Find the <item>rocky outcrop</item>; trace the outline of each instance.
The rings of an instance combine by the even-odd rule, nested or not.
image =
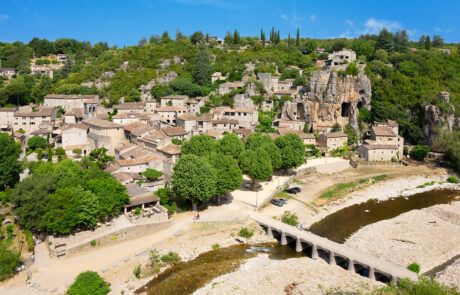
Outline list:
[[[145,101],[154,99],[153,98],[151,92],[152,88],[156,85],[164,85],[168,84],[176,78],[179,77],[177,73],[173,71],[171,71],[161,77],[157,78],[156,78],[150,81],[146,84],[145,85],[141,85],[139,88],[141,95],[141,101]]]
[[[302,89],[300,97],[291,102],[287,102],[284,106],[282,114],[282,118],[294,120],[304,120],[314,129],[333,126],[338,121],[342,126],[349,123],[355,128],[357,128],[357,119],[358,109],[362,107],[370,108],[371,96],[371,84],[370,80],[365,74],[362,67],[360,72],[357,76],[344,75],[332,70],[321,70],[313,73],[308,84]]]
[[[442,111],[437,105],[429,104],[424,106],[424,112],[423,131],[425,136],[426,142],[431,148],[434,151],[442,151],[438,141],[439,136],[446,131],[451,132],[455,128],[459,127],[458,118],[455,118],[454,111],[455,111],[454,107],[450,104],[449,93],[447,92],[441,92],[438,97],[441,103],[447,107]]]

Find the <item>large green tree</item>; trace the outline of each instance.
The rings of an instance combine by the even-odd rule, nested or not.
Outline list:
[[[196,58],[195,63],[195,72],[194,76],[196,83],[200,84],[201,85],[206,85],[210,82],[211,72],[211,70],[212,72],[210,59],[205,47],[201,46]]]
[[[22,170],[22,165],[18,160],[20,153],[20,149],[18,145],[10,135],[4,133],[0,133],[0,190],[4,190],[7,186],[12,187],[19,181],[19,176]]]
[[[246,150],[242,152],[239,159],[239,163],[241,170],[251,178],[254,182],[258,181],[269,180],[273,173],[273,168],[271,162],[270,156],[267,151],[261,148],[254,150]]]
[[[232,133],[228,133],[223,136],[223,138],[218,141],[218,145],[217,149],[219,153],[230,156],[235,159],[239,159],[238,158],[241,153],[245,148],[244,143],[238,136]]]
[[[183,155],[194,154],[192,155],[202,156],[209,155],[216,151],[217,145],[215,140],[211,137],[207,135],[198,135],[191,138],[191,139],[183,143],[181,148],[181,152]]]
[[[305,155],[305,148],[303,143],[299,136],[295,134],[288,134],[276,138],[275,143],[277,147],[281,150],[281,155],[282,161],[281,168],[287,169],[290,168],[294,168],[299,166],[304,163]]]
[[[213,166],[217,173],[216,194],[219,196],[224,195],[240,187],[241,183],[243,179],[242,172],[238,165],[238,163],[235,159],[228,155],[218,154],[213,154],[205,158]]]
[[[248,138],[246,142],[246,149],[256,150],[260,148],[264,150],[268,153],[270,157],[273,171],[280,168],[282,164],[281,152],[274,142],[270,136],[264,134],[258,133],[252,133]]]
[[[217,177],[215,169],[205,159],[193,154],[189,154],[181,157],[173,169],[172,186],[174,191],[178,197],[192,201],[193,209],[196,210],[196,206],[198,202],[204,202],[216,194],[217,188],[216,189]]]
[[[12,250],[8,247],[7,242],[3,241],[0,240],[0,281],[2,281],[8,278],[14,274],[15,270],[15,269],[18,265],[20,261],[20,255],[17,251]]]
[[[45,148],[48,146],[48,142],[46,139],[46,138],[39,136],[32,136],[28,141],[28,148],[33,151],[34,151],[38,148],[44,149]]]

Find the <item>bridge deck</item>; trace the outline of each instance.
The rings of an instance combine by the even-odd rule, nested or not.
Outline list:
[[[400,266],[395,265],[389,262],[370,255],[358,252],[343,245],[319,236],[307,231],[303,231],[291,226],[258,213],[253,213],[250,218],[262,225],[284,233],[289,236],[297,238],[308,243],[313,244],[322,249],[334,252],[335,255],[350,259],[361,264],[373,267],[380,272],[386,273],[398,278],[408,278],[416,281],[418,278],[416,274]]]

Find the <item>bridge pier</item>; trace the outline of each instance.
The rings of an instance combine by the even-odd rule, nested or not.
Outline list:
[[[267,226],[267,236],[271,239],[275,238],[273,236],[272,228],[269,226]]]
[[[354,263],[353,259],[349,258],[348,266],[347,270],[350,271],[354,273],[355,271]]]
[[[375,281],[376,280],[375,275],[375,271],[374,267],[370,266],[369,265],[369,269],[368,278]]]
[[[303,249],[301,244],[301,240],[298,238],[296,238],[296,249],[295,247],[296,252],[302,252]]]
[[[281,233],[281,245],[287,245],[286,233],[283,231]]]
[[[333,251],[330,251],[329,254],[329,265],[336,265],[335,256],[335,255]]]
[[[316,260],[317,258],[318,260],[318,250],[316,245],[314,244],[312,244],[312,251],[311,258]]]

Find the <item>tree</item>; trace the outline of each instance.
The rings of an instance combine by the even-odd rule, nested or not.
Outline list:
[[[264,31],[262,30],[261,29],[260,38],[260,39],[262,43],[262,47],[265,47],[266,40],[266,36]]]
[[[431,48],[431,41],[429,36],[426,36],[425,43],[424,48],[425,46],[425,50],[430,50]]]
[[[105,281],[97,272],[91,271],[87,271],[79,274],[75,281],[72,284],[67,291],[67,295],[104,295],[108,294],[111,290],[110,288],[110,284]]]
[[[301,29],[297,28],[296,37],[296,39],[295,43],[296,47],[300,47],[300,30]]]
[[[0,241],[0,281],[2,281],[8,278],[12,275],[14,274],[16,268],[20,262],[20,253],[17,252],[13,250],[9,249],[7,243],[1,240]]]
[[[28,148],[33,151],[34,151],[38,148],[44,149],[45,148],[48,146],[48,143],[46,139],[40,136],[34,136],[30,138],[28,142]]]
[[[239,32],[235,29],[234,33],[233,34],[233,43],[237,45],[240,43],[240,36]]]
[[[357,63],[349,63],[347,67],[345,72],[346,72],[347,75],[356,76],[359,74],[359,70],[356,64]]]
[[[255,150],[246,150],[241,153],[239,160],[239,165],[242,171],[250,177],[253,181],[253,182],[257,181],[268,180],[272,176],[273,172],[270,156],[264,149],[259,148]]]
[[[418,47],[423,48],[425,45],[427,36],[423,34],[419,39],[418,43]]]
[[[418,161],[423,161],[427,156],[429,152],[429,147],[424,145],[416,145],[410,152],[410,156],[413,158]]]
[[[109,151],[104,147],[100,147],[102,148],[97,148],[93,150],[89,153],[89,160],[95,163],[96,163],[99,168],[104,169],[108,164],[114,160],[114,157],[112,156],[107,155],[107,151]]]
[[[216,194],[219,196],[224,195],[240,187],[241,183],[243,179],[242,172],[238,165],[238,163],[235,159],[228,155],[217,154],[213,154],[207,157],[208,162],[213,166],[215,170],[217,175],[216,190]]]
[[[379,60],[385,63],[388,63],[388,55],[387,51],[386,51],[382,49],[378,49],[377,51],[376,49],[375,55],[375,59]]]
[[[332,132],[337,132],[342,131],[342,129],[341,125],[337,122],[332,126],[331,131]]]
[[[19,176],[22,170],[22,165],[18,160],[20,153],[20,149],[18,145],[11,136],[5,133],[0,133],[0,191],[2,191],[7,187],[13,187],[19,180]]]
[[[148,168],[143,172],[141,173],[147,180],[152,181],[156,180],[157,179],[163,175],[163,173],[152,168]]]
[[[444,43],[444,42],[443,38],[439,35],[434,35],[433,37],[432,46],[438,48],[442,47]]]
[[[194,136],[188,141],[184,142],[181,149],[181,153],[184,155],[193,154],[201,157],[202,156],[208,155],[216,151],[217,146],[216,145],[216,141],[209,136],[207,135],[196,135],[198,136]]]
[[[195,63],[195,73],[194,77],[196,82],[201,85],[205,85],[209,83],[210,82],[211,72],[211,68],[209,56],[204,46],[205,45],[201,46],[196,58]]]
[[[402,31],[397,31],[394,36],[394,48],[396,52],[406,52],[409,46],[409,38],[407,32],[404,30],[400,30]]]
[[[196,210],[196,206],[198,202],[205,202],[215,194],[217,190],[216,186],[217,180],[217,175],[215,169],[205,160],[193,154],[189,154],[181,157],[173,169],[172,186],[174,191],[178,197],[191,201],[193,206],[193,210]]]
[[[299,136],[295,134],[286,134],[275,139],[276,146],[280,149],[281,153],[282,163],[280,168],[288,169],[289,168],[294,168],[299,166],[304,163],[305,153],[305,148],[303,143]]]
[[[172,41],[170,37],[168,32],[166,31],[164,31],[161,37],[161,42],[164,43],[168,43]]]
[[[354,128],[349,124],[347,124],[344,129],[344,131],[347,136],[347,142],[348,146],[352,146],[357,144],[358,142],[358,136]]]
[[[239,159],[238,158],[241,153],[245,148],[243,141],[234,134],[232,133],[226,133],[223,137],[223,138],[218,141],[217,146],[217,151],[222,154],[225,155],[230,156],[235,159]]]
[[[380,32],[377,38],[376,45],[376,49],[383,49],[387,51],[387,52],[391,52],[395,49],[394,48],[393,34],[390,32],[385,28],[383,28]]]
[[[200,31],[196,31],[198,32],[194,32],[190,37],[190,39],[191,43],[195,45],[202,42],[204,37],[203,33]]]

